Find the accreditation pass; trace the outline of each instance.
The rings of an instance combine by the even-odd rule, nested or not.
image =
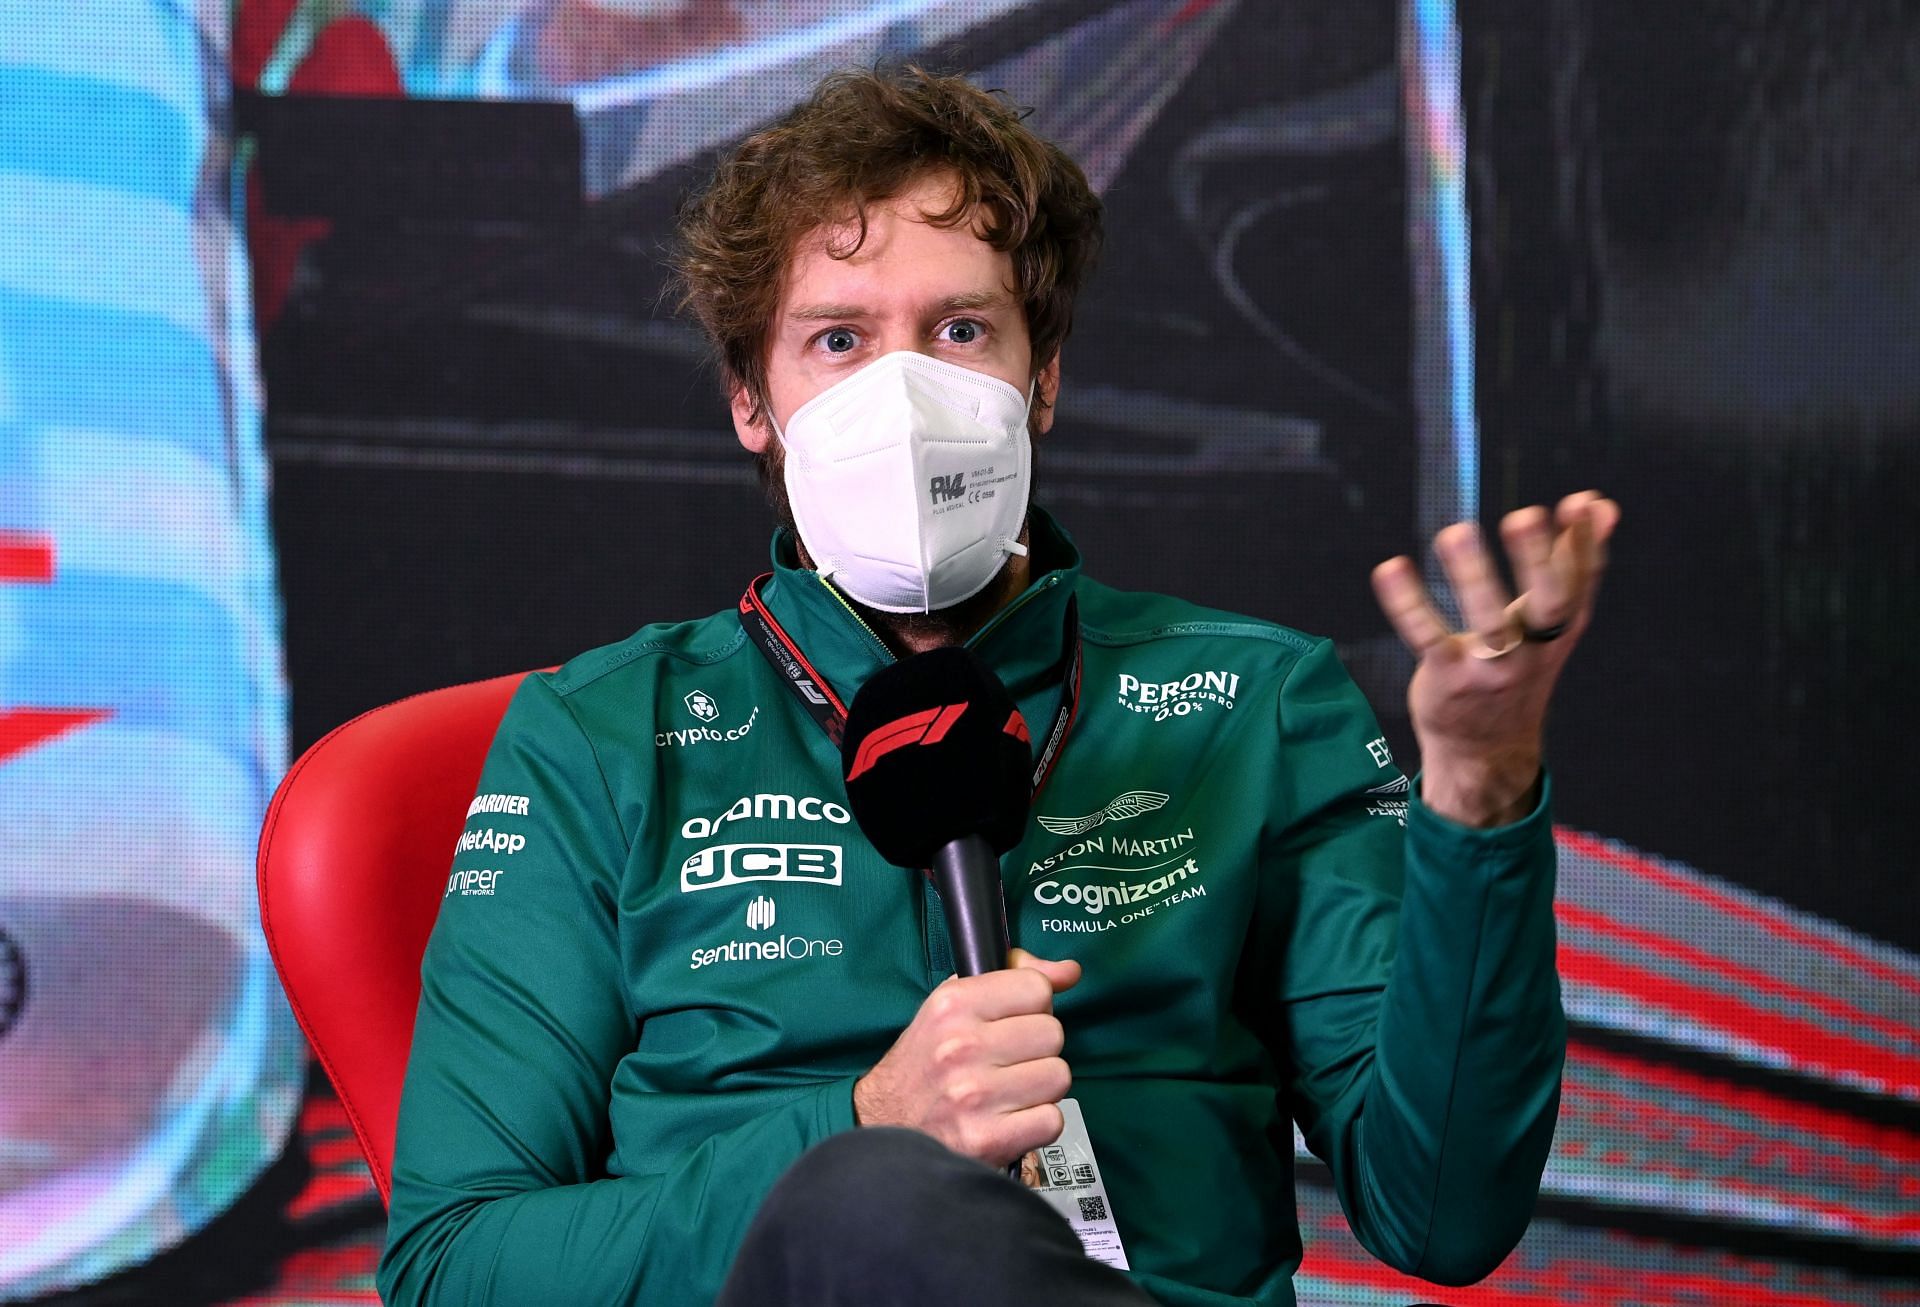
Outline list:
[[[1073,1098],[1058,1102],[1066,1125],[1058,1140],[1026,1155],[1019,1166],[1019,1178],[1068,1219],[1088,1256],[1121,1270],[1130,1269],[1079,1105]]]

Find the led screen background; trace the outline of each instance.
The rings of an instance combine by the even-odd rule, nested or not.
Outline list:
[[[267,512],[267,479],[241,234],[230,218],[223,14],[162,4],[79,6],[50,23],[42,6],[0,4],[0,570],[0,1048],[0,1296],[107,1275],[179,1240],[228,1208],[285,1148],[305,1078],[303,1046],[276,984],[255,914],[250,863],[261,814],[287,760],[287,702]]]
[[[36,833],[0,861],[0,929],[72,994],[145,995],[118,1023],[85,1009],[43,1046],[76,1065],[151,1038],[166,1001],[207,1005],[216,1044],[259,1073],[221,1100],[247,1120],[204,1185],[155,1158],[168,1088],[115,1110],[126,1176],[196,1203],[144,1225],[99,1202],[47,1207],[31,1176],[53,1175],[84,1201],[104,1180],[50,1156],[18,1123],[39,1066],[22,1055],[42,985],[0,1043],[5,1149],[0,1244],[10,1255],[71,1212],[73,1302],[369,1302],[379,1214],[336,1102],[313,1077],[285,1148],[296,1067],[244,923],[249,829],[286,755],[361,709],[428,687],[552,663],[653,621],[718,610],[763,563],[767,516],[692,332],[661,302],[661,253],[677,199],[726,142],[792,102],[821,70],[899,55],[977,71],[1083,161],[1110,208],[1111,250],[1081,309],[1039,487],[1108,582],[1171,591],[1333,635],[1406,760],[1405,660],[1370,601],[1367,568],[1445,522],[1601,484],[1628,508],[1600,619],[1555,703],[1562,965],[1575,1041],[1539,1218],[1509,1265],[1477,1289],[1423,1287],[1372,1264],[1345,1233],[1319,1165],[1302,1158],[1303,1303],[1920,1303],[1920,941],[1897,767],[1912,726],[1915,598],[1913,334],[1920,252],[1904,218],[1920,199],[1920,20],[1900,6],[1413,3],[959,0],[861,4],[620,4],[570,0],[250,0],[236,7],[126,2],[109,18],[9,22],[0,85],[41,112],[0,153],[11,232],[0,245],[0,566],[4,829]],[[145,787],[78,757],[81,744],[149,720],[234,763],[182,762],[136,741]],[[90,842],[46,817],[81,805],[216,851],[190,874],[111,821]],[[143,226],[153,180],[182,218]],[[232,137],[220,60],[240,90]]]

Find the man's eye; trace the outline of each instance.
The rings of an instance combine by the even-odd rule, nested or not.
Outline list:
[[[961,319],[950,323],[945,330],[947,338],[951,343],[962,344],[974,343],[980,333],[980,324],[971,320]]]
[[[848,353],[858,345],[858,338],[850,329],[838,328],[827,332],[822,339],[829,353]]]

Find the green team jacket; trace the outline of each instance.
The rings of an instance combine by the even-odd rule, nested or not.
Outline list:
[[[1324,640],[1158,595],[1119,592],[1085,578],[1065,533],[1036,511],[1032,543],[1047,571],[970,642],[1013,692],[1039,744],[1059,704],[1066,603],[1077,594],[1085,664],[1079,711],[1022,843],[1001,861],[1012,938],[1030,951],[1082,961],[1085,978],[1056,1002],[1079,1100],[1136,1280],[1166,1304],[1294,1303],[1290,1277],[1299,1261],[1289,1116],[1298,1120],[1362,1243],[1391,1265],[1441,1283],[1478,1279],[1514,1246],[1529,1219],[1554,1126],[1565,1039],[1554,953],[1553,848],[1546,806],[1505,829],[1468,830],[1425,810],[1393,764],[1367,705]],[[807,1147],[855,1125],[851,1093],[951,968],[943,918],[923,878],[882,863],[847,816],[839,753],[730,612],[649,628],[522,685],[493,744],[428,949],[400,1120],[380,1289],[390,1304],[706,1304],[717,1292],[761,1197]],[[884,645],[779,535],[765,603],[844,701],[891,658]]]

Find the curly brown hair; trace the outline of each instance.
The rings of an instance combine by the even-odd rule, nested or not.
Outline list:
[[[809,98],[773,125],[748,137],[719,163],[709,184],[682,203],[673,266],[681,308],[691,310],[713,343],[727,388],[744,387],[757,422],[767,403],[766,346],[790,258],[801,236],[854,214],[859,238],[829,254],[842,259],[856,253],[867,236],[867,206],[897,196],[931,171],[951,172],[958,184],[952,206],[927,218],[937,226],[954,227],[980,211],[983,240],[1012,257],[1016,286],[1029,329],[1035,371],[1049,363],[1070,331],[1075,298],[1096,260],[1102,238],[1101,205],[1077,163],[1025,126],[1022,114],[999,93],[984,91],[962,78],[908,66],[839,72],[823,79]]]

